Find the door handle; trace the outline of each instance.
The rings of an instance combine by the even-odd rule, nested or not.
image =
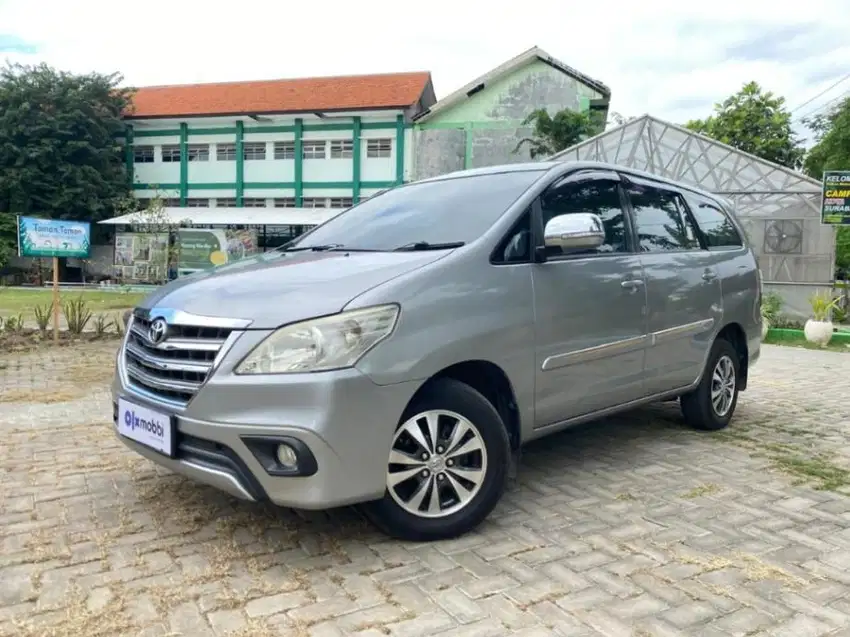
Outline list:
[[[640,287],[644,284],[643,280],[633,279],[635,280],[627,280],[621,282],[621,287],[625,289],[631,290],[635,290]]]
[[[711,271],[707,271],[702,274],[702,279],[705,281],[711,281],[717,278],[717,274],[715,272]]]

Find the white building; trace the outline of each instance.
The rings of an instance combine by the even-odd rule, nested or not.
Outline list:
[[[127,114],[126,161],[132,173],[135,195],[144,202],[157,194],[171,207],[344,208],[382,189],[401,183],[409,178],[412,153],[410,123],[413,116],[436,102],[429,72],[150,87],[139,88],[134,97],[134,110]]]

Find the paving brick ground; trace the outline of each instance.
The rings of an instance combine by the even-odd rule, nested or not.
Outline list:
[[[27,637],[45,635],[324,636],[560,636],[777,635],[795,637],[850,634],[850,354],[767,347],[731,428],[722,434],[700,434],[684,428],[675,405],[660,405],[570,431],[529,446],[518,479],[492,517],[476,532],[456,541],[428,544],[399,543],[381,536],[350,509],[306,516],[240,502],[165,472],[127,451],[112,435],[107,387],[116,343],[0,357],[0,635]]]

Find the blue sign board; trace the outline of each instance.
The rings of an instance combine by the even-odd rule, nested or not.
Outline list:
[[[88,258],[90,254],[90,224],[86,222],[52,220],[18,216],[18,252],[21,257],[65,257]]]

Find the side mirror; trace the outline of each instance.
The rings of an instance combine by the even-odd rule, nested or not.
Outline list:
[[[551,219],[546,225],[544,231],[544,243],[547,248],[559,248],[565,252],[576,250],[588,250],[597,248],[603,244],[605,239],[605,230],[601,219],[598,215],[590,213],[577,213],[557,216]]]

